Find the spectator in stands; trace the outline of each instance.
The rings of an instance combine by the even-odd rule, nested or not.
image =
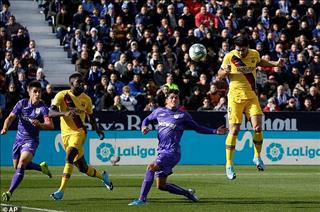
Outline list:
[[[209,90],[210,90],[210,86],[207,80],[207,75],[203,73],[202,73],[199,78],[199,80],[196,84],[196,85],[199,89],[201,93],[201,95],[205,96],[205,94],[206,96]]]
[[[109,108],[113,105],[114,101],[114,97],[116,96],[115,91],[115,89],[113,85],[108,85],[106,91],[101,97],[98,108],[101,110],[105,111],[109,110]]]
[[[38,68],[38,65],[36,61],[32,56],[31,52],[29,50],[25,50],[22,56],[22,59],[20,60],[21,68],[26,71],[26,77],[29,78],[35,79],[36,77],[36,72]]]
[[[289,97],[284,91],[284,86],[282,85],[278,85],[277,90],[277,92],[274,97],[275,97],[276,102],[277,100],[277,106],[278,104],[281,110],[284,106],[285,106],[287,102]]]
[[[202,95],[200,90],[198,86],[195,86],[187,104],[187,109],[192,111],[196,111],[202,104],[202,100],[204,96]]]
[[[89,70],[85,76],[85,81],[88,85],[91,91],[92,90],[93,90],[94,85],[98,84],[101,80],[101,77],[103,73],[103,71],[101,67],[100,62],[96,61],[93,61]]]
[[[95,61],[99,62],[102,67],[106,67],[107,65],[108,56],[104,47],[104,43],[101,41],[97,41],[95,45],[95,47],[93,47],[94,51],[95,51],[93,55],[94,55],[93,57],[93,61]]]
[[[26,74],[24,70],[22,70],[18,72],[18,80],[16,84],[17,85],[17,89],[22,97],[23,98],[27,97],[27,90],[28,78],[27,80]]]
[[[212,106],[214,107],[219,103],[221,95],[219,93],[217,87],[213,82],[210,86],[210,90],[207,93],[207,95],[209,99]]]
[[[301,105],[303,104],[302,100],[302,96],[300,94],[298,89],[296,88],[294,88],[292,94],[292,96],[295,100],[295,106],[297,110],[300,110],[301,109]]]
[[[32,57],[36,62],[37,66],[43,67],[42,60],[40,53],[36,47],[36,43],[35,40],[30,40],[29,43],[28,47],[25,49],[28,51],[30,51]]]
[[[309,66],[312,73],[316,74],[320,74],[320,54],[318,53],[314,55],[313,59],[310,64]]]
[[[309,93],[306,95],[306,99],[310,99],[312,106],[312,110],[314,110],[314,111],[318,109],[319,107],[320,109],[320,95],[318,89],[316,87],[312,86],[310,89]]]
[[[89,59],[89,56],[87,51],[82,51],[80,55],[80,57],[76,62],[75,67],[75,71],[80,73],[84,76],[86,76],[86,75],[90,68],[91,63]]]
[[[1,67],[4,72],[7,73],[9,69],[13,67],[13,57],[12,52],[7,52],[6,51],[4,60],[1,61]]]
[[[296,87],[299,91],[299,92],[302,96],[306,96],[306,94],[307,94],[309,90],[309,86],[306,82],[306,81],[304,77],[300,77],[299,82],[296,84],[295,89]]]
[[[13,54],[20,57],[24,51],[25,51],[29,44],[30,39],[28,34],[24,28],[19,28],[16,33],[18,33],[12,37],[12,44]]]
[[[221,97],[218,104],[214,107],[214,111],[223,111],[223,112],[227,111],[227,101],[226,97]]]
[[[16,20],[15,15],[14,17],[13,15],[9,17],[9,20],[7,24],[6,25],[6,30],[8,34],[9,37],[16,35],[19,29],[23,29],[24,28],[20,23],[16,22]]]
[[[56,93],[54,90],[54,89],[53,85],[49,83],[48,85],[47,83],[47,85],[44,92],[42,93],[41,98],[45,103],[48,107],[51,106],[52,99],[55,97]]]
[[[294,97],[289,97],[287,104],[283,110],[284,111],[292,111],[290,112],[294,111],[297,111],[295,99]]]
[[[114,67],[115,69],[121,77],[122,77],[122,76],[127,70],[127,63],[128,63],[127,59],[127,55],[123,53],[120,56],[119,60],[115,62]]]
[[[311,111],[315,111],[313,110],[312,101],[308,98],[307,97],[304,101],[303,107],[302,107],[301,111],[306,111],[310,112]]]
[[[153,74],[153,78],[155,82],[155,84],[159,87],[165,84],[166,82],[167,73],[165,72],[163,63],[158,63],[155,70]]]
[[[214,108],[212,106],[208,97],[204,97],[203,100],[203,105],[196,110],[198,111],[213,111]]]
[[[60,46],[61,45],[63,44],[63,40],[65,36],[67,33],[68,27],[71,27],[72,25],[72,19],[69,13],[66,8],[67,7],[63,5],[62,7],[61,5],[60,12],[57,14],[56,19],[56,35],[60,42]]]
[[[143,111],[153,111],[158,107],[154,98],[149,98],[148,103],[144,109]]]
[[[8,86],[8,92],[5,93],[5,98],[6,106],[5,104],[6,110],[7,111],[11,111],[17,102],[22,98],[16,88],[16,86],[14,82],[10,82]]]
[[[313,80],[312,86],[316,87],[318,90],[319,92],[320,90],[320,74],[316,74],[314,77],[314,82]]]
[[[4,26],[8,23],[10,16],[14,15],[9,11],[10,5],[8,4],[2,4],[2,11],[0,13],[0,26],[2,27]]]
[[[134,111],[135,109],[135,107],[134,107],[137,103],[137,101],[134,96],[133,97],[130,93],[130,89],[129,86],[124,86],[122,89],[122,93],[120,97],[121,101],[121,104],[129,111]]]
[[[90,50],[95,50],[96,46],[97,43],[99,42],[98,31],[96,28],[92,27],[89,32],[89,35],[85,36],[87,37],[86,42],[87,45]]]
[[[166,81],[165,85],[169,87],[169,90],[177,90],[179,91],[178,85],[174,83],[173,75],[171,74],[167,74]]]
[[[211,23],[212,21],[214,28],[218,28],[218,19],[214,14],[208,13],[206,7],[204,6],[202,6],[199,13],[195,15],[195,26],[198,27],[202,24],[204,24],[205,27],[210,27]]]
[[[279,106],[278,106],[276,101],[274,97],[270,97],[268,100],[267,105],[263,108],[263,112],[279,112],[280,110]]]
[[[85,40],[82,35],[81,30],[77,29],[75,32],[75,36],[71,38],[70,45],[71,54],[72,60],[71,59],[72,64],[75,64],[76,61],[80,55],[82,44],[85,43]]]
[[[44,72],[42,68],[38,68],[36,74],[36,80],[40,82],[41,86],[41,87],[44,91],[49,83],[45,78]]]
[[[127,111],[126,107],[125,106],[121,104],[121,100],[120,96],[116,95],[114,98],[114,102],[110,109],[110,111]]]
[[[79,5],[78,7],[77,14],[76,12],[73,16],[72,23],[73,29],[79,29],[80,24],[83,24],[85,20],[86,15],[84,9],[82,5]]]
[[[6,75],[6,81],[8,82],[12,82],[16,83],[18,80],[18,73],[24,70],[21,67],[20,60],[19,58],[15,58],[13,62],[13,67],[12,67],[5,73]]]
[[[110,78],[109,85],[115,86],[114,87],[116,95],[120,96],[122,93],[122,88],[124,87],[124,83],[122,81],[118,80],[118,79],[117,75],[113,73],[113,74],[110,75]],[[132,93],[132,90],[131,91]]]
[[[300,76],[299,70],[298,67],[294,66],[291,67],[291,71],[288,75],[288,80],[289,86],[290,88],[294,88],[297,83],[299,82]]]

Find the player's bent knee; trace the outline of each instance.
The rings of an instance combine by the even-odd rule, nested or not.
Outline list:
[[[166,185],[157,185],[157,189],[164,191],[166,191]]]
[[[82,166],[84,165],[77,167],[80,172],[83,173],[87,173],[88,169],[88,166]]]
[[[262,129],[261,126],[255,126],[254,128],[254,132],[259,133],[263,130]]]
[[[78,153],[78,150],[76,148],[72,147],[70,147],[67,152],[66,161],[68,163],[73,164],[73,162]]]
[[[75,162],[75,165],[81,173],[87,173],[88,169],[88,166],[85,160],[83,158]]]

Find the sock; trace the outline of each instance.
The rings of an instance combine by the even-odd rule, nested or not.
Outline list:
[[[24,168],[17,168],[15,172],[15,173],[12,178],[11,185],[8,191],[12,194],[14,191],[19,185],[22,181],[24,177]]]
[[[263,133],[261,132],[254,132],[253,140],[254,146],[254,157],[257,158],[255,157],[260,157],[260,155],[262,147],[263,139]]]
[[[103,178],[101,174],[102,173],[97,172],[96,169],[91,166],[88,166],[88,170],[87,170],[86,174],[91,177],[95,177],[101,179],[102,181]]]
[[[169,191],[167,192],[172,193],[174,194],[188,196],[189,194],[190,193],[186,190],[174,184],[168,183],[166,183],[165,188],[164,190]]]
[[[139,199],[143,201],[146,201],[147,197],[148,194],[152,186],[154,180],[154,176],[155,172],[150,170],[146,170],[144,180],[141,187],[140,195]]]
[[[64,191],[71,176],[73,169],[73,165],[69,163],[66,163],[64,167],[62,181],[61,179],[61,184],[59,190],[60,191]]]
[[[226,165],[228,166],[232,166],[233,164],[233,156],[236,143],[236,139],[237,137],[229,133],[226,140]]]
[[[39,164],[33,163],[32,161],[27,165],[26,170],[31,170],[42,171],[42,170]]]

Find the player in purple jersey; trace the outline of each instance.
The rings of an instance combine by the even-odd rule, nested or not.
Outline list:
[[[3,127],[1,131],[1,135],[6,134],[10,126],[15,119],[18,118],[18,128],[12,154],[15,173],[12,178],[11,185],[8,191],[2,193],[2,201],[9,201],[14,191],[19,185],[23,179],[24,175],[24,170],[33,170],[40,171],[51,178],[52,176],[45,161],[40,164],[37,164],[32,161],[39,143],[39,129],[53,129],[54,127],[52,120],[48,116],[49,111],[45,103],[41,101],[41,84],[37,81],[33,81],[28,84],[28,89],[29,99],[23,99],[18,102],[4,122]]]
[[[147,196],[153,183],[155,174],[157,178],[157,189],[179,195],[182,195],[195,202],[200,200],[194,195],[195,191],[191,189],[186,190],[172,183],[167,183],[167,177],[173,173],[172,170],[179,161],[181,156],[180,141],[186,126],[189,126],[197,132],[203,134],[225,134],[227,129],[223,126],[221,126],[217,129],[206,128],[197,124],[188,113],[179,110],[179,98],[178,91],[174,90],[170,90],[166,99],[166,107],[157,109],[154,111],[147,117],[143,121],[141,130],[145,135],[151,129],[147,128],[151,121],[156,120],[158,121],[158,138],[159,142],[157,152],[158,150],[158,155],[155,161],[147,166],[143,183],[142,184],[139,199],[134,200],[128,205],[142,205],[146,204]]]

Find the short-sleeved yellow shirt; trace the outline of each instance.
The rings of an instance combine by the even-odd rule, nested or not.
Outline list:
[[[242,99],[248,99],[252,98],[257,95],[255,94],[256,78],[256,67],[260,60],[260,56],[258,51],[252,49],[248,49],[248,55],[244,58],[240,58],[236,50],[233,50],[227,54],[224,58],[221,68],[225,69],[227,66],[231,66],[231,71],[229,77],[230,82],[229,87],[229,98],[234,97]]]
[[[52,106],[53,105],[57,106],[60,110],[61,112],[70,110],[71,108],[68,107],[65,100],[65,95],[68,94],[71,98],[75,106],[76,111],[79,115],[84,126],[86,114],[91,114],[93,113],[92,102],[89,96],[84,93],[78,96],[76,96],[70,91],[72,90],[64,90],[59,92],[58,92],[52,102]],[[61,116],[60,119],[61,131],[62,135],[68,135],[78,133],[83,133],[84,131],[80,126],[80,128],[76,125],[74,120],[70,117]]]

